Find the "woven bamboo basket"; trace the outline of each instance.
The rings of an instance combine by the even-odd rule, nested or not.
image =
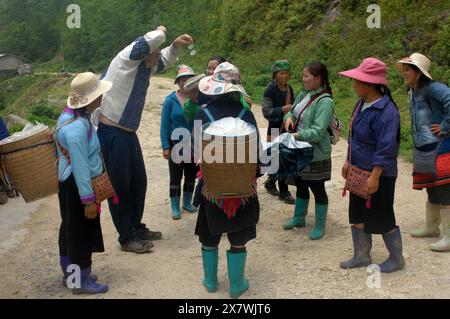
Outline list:
[[[57,162],[56,147],[49,129],[46,128],[35,134],[20,140],[12,142],[4,141],[0,144],[0,152],[2,164],[6,171],[13,181],[16,188],[27,203],[35,201],[52,195],[58,192]]]
[[[209,124],[202,126],[202,144],[201,161],[200,165],[203,175],[207,196],[215,198],[225,198],[248,197],[252,195],[253,191],[253,181],[256,175],[257,163],[257,143],[256,128],[253,134],[240,137],[230,137],[222,138],[219,136],[214,136],[204,133]],[[209,155],[213,156],[210,159]]]

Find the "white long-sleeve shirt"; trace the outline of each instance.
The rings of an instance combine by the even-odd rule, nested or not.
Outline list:
[[[157,66],[148,69],[145,61],[147,57],[165,42],[165,33],[159,30],[152,31],[138,38],[131,44],[124,49],[113,59],[104,76],[103,79],[113,83],[112,89],[104,95],[102,104],[98,112],[113,122],[131,130],[137,130],[139,126],[146,97],[150,78],[154,74],[164,71],[167,67],[176,62],[179,50],[172,45],[163,49]]]

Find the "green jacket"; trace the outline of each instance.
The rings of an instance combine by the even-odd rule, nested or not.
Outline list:
[[[331,125],[332,123],[335,106],[334,102],[330,94],[326,93],[323,97],[319,97],[307,107],[303,114],[302,123],[302,128],[295,136],[297,140],[309,142],[313,147],[313,162],[326,160],[331,158],[331,152],[332,148],[329,134],[327,130]],[[300,101],[310,92],[312,98],[325,89],[322,87],[317,90],[309,91],[303,90],[299,96],[295,100],[292,110],[293,110]],[[285,115],[285,119],[291,117],[295,124],[296,120],[295,115],[291,112]]]

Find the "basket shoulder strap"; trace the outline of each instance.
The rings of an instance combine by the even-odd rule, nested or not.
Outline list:
[[[215,120],[210,111],[206,108],[203,109],[205,113],[211,122],[214,122]]]
[[[61,152],[64,157],[69,161],[70,161],[69,153],[67,149],[60,143],[57,134],[57,132],[64,127],[76,121],[79,118],[73,118],[65,122],[58,127],[55,127],[52,132],[53,136],[53,137]]]
[[[246,110],[244,107],[239,114],[238,117],[238,118],[242,120],[243,117],[246,112]]]

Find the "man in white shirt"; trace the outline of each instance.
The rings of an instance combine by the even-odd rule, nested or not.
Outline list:
[[[108,202],[115,227],[119,233],[119,241],[123,251],[129,251],[137,253],[144,253],[151,252],[152,245],[151,240],[162,239],[162,233],[155,231],[150,231],[142,221],[144,209],[147,185],[146,172],[142,152],[136,132],[140,123],[149,84],[150,76],[163,71],[177,60],[178,53],[182,46],[194,43],[190,35],[184,34],[175,39],[171,45],[163,49],[158,48],[166,41],[167,30],[163,25],[139,38],[121,51],[112,61],[102,78],[113,83],[112,89],[104,96],[103,101],[95,120],[99,122],[98,133],[104,158],[112,184],[119,198],[119,203]]]

